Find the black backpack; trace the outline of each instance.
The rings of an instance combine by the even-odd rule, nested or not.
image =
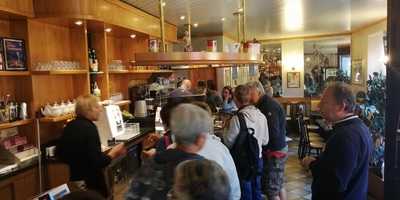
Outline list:
[[[238,173],[239,179],[244,180],[249,180],[255,177],[260,173],[258,169],[259,151],[259,147],[258,142],[254,135],[255,132],[253,128],[247,128],[246,123],[244,117],[242,113],[237,114],[239,121],[240,125],[240,129],[239,134],[236,139],[233,146],[230,151],[236,167]]]

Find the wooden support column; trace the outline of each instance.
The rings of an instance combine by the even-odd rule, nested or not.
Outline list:
[[[400,19],[400,0],[388,0],[388,30],[387,34],[388,42],[388,46],[390,61],[387,67],[387,79],[386,124],[386,131],[385,135],[386,139],[385,154],[385,171],[384,194],[386,200],[400,199],[400,133],[399,129],[400,117],[400,43]]]

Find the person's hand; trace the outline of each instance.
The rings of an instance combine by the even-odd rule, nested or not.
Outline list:
[[[157,149],[153,148],[148,150],[143,150],[142,153],[142,157],[145,158],[151,158],[155,156],[156,154],[156,150]]]
[[[176,147],[176,143],[174,143],[170,144],[167,148],[168,149],[175,149]]]
[[[155,146],[155,145],[159,140],[161,137],[161,135],[154,133],[151,134],[143,141],[142,146],[143,144],[143,149],[148,149]]]
[[[302,163],[303,166],[307,169],[309,169],[311,163],[317,159],[314,157],[306,156],[308,157],[303,158]]]
[[[127,151],[123,143],[121,143],[112,148],[108,154],[112,159],[114,159],[118,157],[126,154],[127,152]]]

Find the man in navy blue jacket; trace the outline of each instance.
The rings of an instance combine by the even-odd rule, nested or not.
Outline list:
[[[337,200],[363,200],[367,199],[367,195],[369,159],[372,152],[372,145],[371,134],[366,126],[353,112],[355,104],[354,97],[348,85],[341,83],[335,83],[326,89],[321,99],[320,108],[323,117],[334,124],[332,137],[328,140],[324,151],[317,159],[310,157],[304,158],[303,165],[310,168],[313,176],[312,193],[312,199],[317,200],[321,199],[326,200],[332,199]]]

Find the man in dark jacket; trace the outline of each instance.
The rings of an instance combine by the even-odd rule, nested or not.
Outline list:
[[[322,114],[325,119],[333,123],[333,134],[327,143],[324,152],[317,158],[309,157],[303,158],[303,165],[310,169],[313,175],[312,196],[312,200],[363,200],[367,199],[368,176],[369,161],[372,150],[372,145],[371,134],[366,126],[353,112],[355,105],[354,97],[348,85],[341,83],[335,83],[326,89],[321,99],[320,108]]]
[[[263,159],[264,163],[262,183],[263,192],[266,194],[269,200],[286,200],[286,192],[284,188],[284,170],[287,159],[287,153],[288,149],[286,141],[286,125],[285,112],[279,102],[278,102],[270,96],[265,93],[263,85],[258,80],[247,84],[251,89],[251,102],[266,116],[268,123],[269,141],[267,146],[263,147]]]
[[[147,160],[135,175],[132,180],[131,186],[126,195],[126,200],[145,199],[149,199],[151,200],[158,199],[162,200],[167,199],[167,195],[173,186],[174,176],[174,171],[177,165],[185,160],[204,159],[203,157],[197,154],[204,146],[208,133],[212,132],[212,121],[208,113],[199,107],[194,105],[182,104],[174,109],[171,114],[170,124],[171,132],[175,137],[176,147],[170,147],[165,151],[156,155],[154,159]]]

